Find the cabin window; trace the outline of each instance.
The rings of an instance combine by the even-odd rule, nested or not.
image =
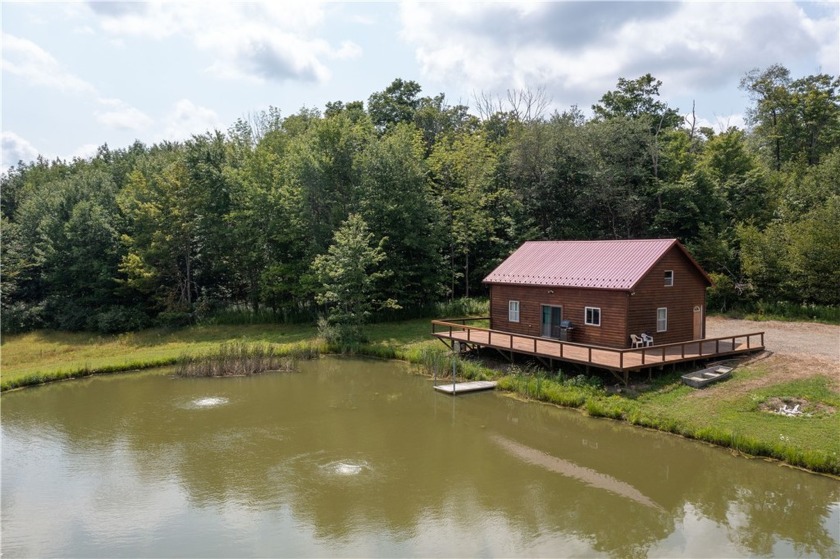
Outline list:
[[[585,307],[585,324],[593,326],[600,326],[601,322],[601,313],[600,308],[590,307]]]
[[[663,332],[667,331],[667,308],[657,308],[657,332]]]
[[[509,322],[520,322],[520,306],[519,301],[513,300],[509,300],[509,316],[508,318]]]
[[[674,274],[673,270],[666,270],[664,273],[664,286],[669,287],[673,286],[674,282]]]

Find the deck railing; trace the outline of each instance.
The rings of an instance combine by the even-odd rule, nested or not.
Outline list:
[[[618,369],[625,369],[625,355],[632,354],[641,357],[641,366],[649,366],[664,363],[742,351],[737,349],[741,343],[745,343],[747,352],[764,348],[764,332],[758,332],[655,345],[636,348],[614,348],[513,333],[475,326],[471,326],[466,323],[482,320],[488,321],[488,317],[432,320],[432,334],[439,337],[446,332],[448,338],[518,352],[583,362],[598,366],[604,366],[604,360],[593,359],[593,352],[601,352],[617,357]],[[568,346],[584,350],[587,356],[586,360],[568,357],[564,349]],[[556,347],[557,354],[538,351],[538,343]],[[521,343],[518,347],[514,347],[514,340],[532,341],[531,350],[524,349]],[[466,332],[466,337],[454,337],[453,332]],[[730,345],[725,351],[721,351],[721,342],[726,342]],[[631,363],[626,368],[637,368],[639,364]],[[686,348],[694,349],[687,357]],[[481,333],[480,340],[474,332]]]

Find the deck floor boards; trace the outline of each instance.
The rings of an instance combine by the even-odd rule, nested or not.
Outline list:
[[[487,347],[545,358],[589,365],[616,371],[632,371],[675,363],[707,359],[756,351],[763,349],[763,333],[748,334],[720,339],[702,340],[633,349],[617,349],[563,342],[555,339],[544,339],[517,335],[506,332],[436,321],[437,325],[453,326],[445,331],[433,331],[433,335],[443,340],[456,341],[479,347]],[[762,342],[758,345],[754,339],[761,335]]]

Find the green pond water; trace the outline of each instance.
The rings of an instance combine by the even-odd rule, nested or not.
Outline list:
[[[723,449],[490,392],[452,397],[432,391],[432,383],[402,363],[324,358],[300,364],[300,372],[225,379],[181,379],[162,373],[98,377],[3,394],[2,399],[2,557],[219,557],[223,556],[360,557],[444,556],[449,557],[774,557],[840,555],[840,482],[761,460],[738,457]]]

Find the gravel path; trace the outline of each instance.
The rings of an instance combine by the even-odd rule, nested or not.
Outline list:
[[[736,394],[744,394],[761,387],[819,375],[826,375],[831,379],[835,390],[840,391],[840,326],[801,322],[759,321],[740,320],[717,317],[707,317],[707,337],[716,337],[742,333],[765,332],[765,348],[772,353],[769,357],[763,354],[750,359],[760,359],[766,374],[741,383],[723,383],[719,386],[713,386],[706,390],[698,390],[693,395],[697,397],[713,397],[721,390]]]
[[[765,331],[765,348],[777,354],[788,355],[803,355],[811,357],[820,357],[832,361],[836,366],[840,366],[840,326],[814,323],[769,321],[755,321],[731,319],[719,317],[707,317],[707,337],[715,337]]]

